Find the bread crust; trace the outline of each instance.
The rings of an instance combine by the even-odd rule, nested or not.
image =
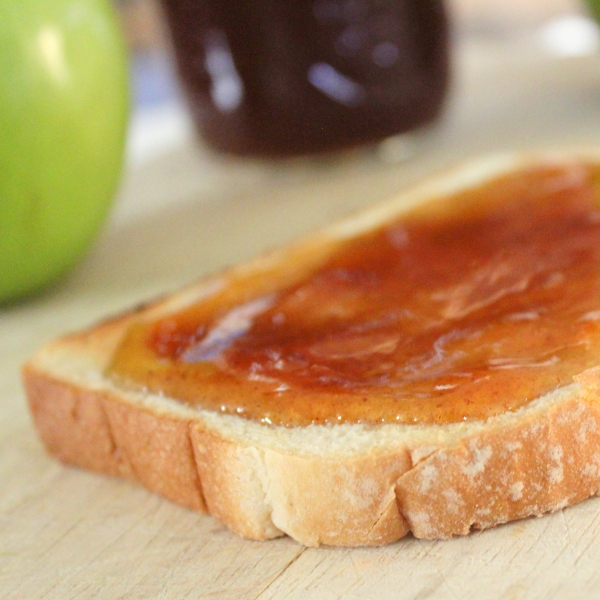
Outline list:
[[[156,414],[122,401],[118,396],[106,391],[102,392],[84,389],[57,379],[49,375],[36,372],[35,368],[27,365],[22,372],[31,411],[39,433],[48,451],[62,462],[109,475],[122,477],[134,481],[174,502],[207,513],[197,470],[189,432],[189,422]]]
[[[132,312],[50,344],[23,366],[23,379],[33,419],[48,452],[67,464],[134,481],[176,503],[214,516],[244,538],[264,540],[287,534],[305,545],[372,546],[390,543],[410,533],[419,538],[443,539],[526,517],[558,510],[597,493],[600,488],[600,367],[582,373],[568,389],[540,399],[515,412],[475,423],[416,428],[408,435],[395,435],[384,441],[341,452],[336,445],[298,451],[276,440],[288,437],[287,429],[251,424],[259,433],[247,438],[215,426],[218,415],[209,417],[201,410],[177,408],[177,400],[142,401],[102,377],[117,344],[136,314]],[[164,309],[173,301],[168,299],[141,310],[149,315]],[[205,282],[197,287],[196,295],[202,295]],[[270,437],[261,442],[261,427]],[[377,428],[367,434],[378,440]],[[338,426],[321,426],[324,433]],[[74,374],[72,364],[80,364]]]
[[[204,422],[149,411],[105,390],[91,391],[60,381],[29,363],[24,369],[23,376],[34,420],[48,451],[63,462],[110,475],[124,477],[183,506],[212,514],[236,533],[249,539],[264,540],[286,534],[308,546],[328,545],[345,546],[380,545],[392,542],[411,532],[418,538],[443,539],[534,515],[558,510],[595,494],[600,487],[600,402],[596,376],[577,394],[531,416],[512,416],[510,424],[491,424],[476,434],[468,435],[449,446],[427,449],[427,456],[415,463],[420,448],[403,446],[387,452],[359,453],[347,456],[302,456],[230,440],[207,428]]]
[[[539,418],[522,418],[511,426],[483,432],[463,440],[458,446],[439,450],[407,472],[399,479],[396,490],[398,501],[416,537],[435,539],[470,533],[471,528],[484,529],[529,516],[538,516],[561,509],[596,494],[600,486],[600,414],[597,394],[583,392],[581,396],[551,407]]]

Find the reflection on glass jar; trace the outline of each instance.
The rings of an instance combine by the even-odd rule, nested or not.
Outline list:
[[[243,155],[282,156],[333,150],[376,141],[420,126],[434,119],[440,111],[448,81],[448,25],[442,0],[162,0],[172,35],[179,71],[189,98],[195,120],[205,140],[216,149]]]

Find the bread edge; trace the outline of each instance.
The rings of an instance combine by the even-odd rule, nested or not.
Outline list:
[[[305,545],[364,546],[388,544],[411,532],[419,538],[443,539],[534,515],[555,511],[594,495],[600,487],[600,377],[597,372],[586,376],[590,381],[578,387],[579,391],[530,414],[510,414],[509,423],[490,422],[474,434],[467,434],[451,443],[402,445],[389,449],[344,455],[298,455],[257,444],[244,444],[210,428],[201,418],[193,419],[156,412],[133,404],[109,390],[91,390],[69,383],[28,364],[22,373],[36,427],[49,453],[64,463],[131,480],[180,505],[212,515],[242,537],[261,541],[286,534]]]

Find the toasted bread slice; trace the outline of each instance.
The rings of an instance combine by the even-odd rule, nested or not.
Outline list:
[[[344,243],[388,224],[419,205],[433,218],[443,198],[482,186],[505,174],[527,168],[600,164],[600,155],[592,152],[529,157],[500,156],[459,167],[364,213],[275,252],[206,279],[167,297],[44,346],[23,368],[23,377],[35,423],[48,451],[62,461],[102,473],[128,478],[183,506],[209,513],[243,537],[261,540],[287,535],[308,546],[329,545],[349,546],[389,544],[411,532],[418,538],[441,539],[560,509],[594,495],[600,488],[600,359],[550,390],[490,416],[462,420],[377,423],[347,420],[338,424],[271,424],[202,406],[202,388],[196,403],[122,384],[106,372],[134,323],[151,322],[216,297],[226,289],[254,281],[255,293],[276,291],[312,269]],[[240,379],[238,393],[243,397],[248,382]]]

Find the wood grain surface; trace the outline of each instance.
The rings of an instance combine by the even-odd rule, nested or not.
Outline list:
[[[600,588],[600,500],[596,498],[554,515],[528,520],[441,543],[409,539],[378,549],[305,549],[286,538],[260,544],[239,539],[211,518],[182,509],[129,483],[65,467],[47,457],[32,428],[18,374],[19,366],[40,344],[64,331],[84,325],[287,240],[380,199],[428,173],[462,159],[504,149],[600,144],[600,56],[552,58],[531,50],[529,43],[500,51],[473,46],[459,48],[452,94],[443,120],[415,145],[413,157],[393,165],[372,151],[352,153],[325,161],[297,161],[276,165],[220,159],[195,146],[183,147],[156,161],[128,171],[114,215],[88,257],[69,277],[43,295],[0,311],[0,600],[156,598],[280,599],[493,598],[592,598]]]

